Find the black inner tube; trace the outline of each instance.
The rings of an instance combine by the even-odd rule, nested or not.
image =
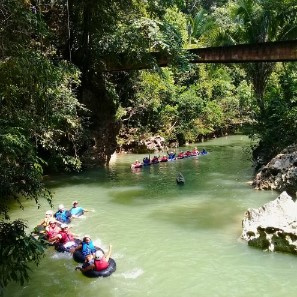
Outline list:
[[[106,269],[99,271],[91,270],[85,271],[87,272],[82,271],[83,274],[88,277],[107,277],[111,275],[115,270],[116,272],[116,263],[111,257],[108,262],[109,264],[109,265]]]
[[[84,263],[85,259],[85,256],[83,255],[81,250],[78,250],[73,253],[73,258],[76,262],[80,263]],[[104,254],[104,252],[101,248],[97,247],[95,247],[97,252],[97,250],[99,250],[103,252]]]

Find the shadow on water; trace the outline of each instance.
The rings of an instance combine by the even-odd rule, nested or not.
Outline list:
[[[137,205],[140,204],[143,199],[138,199],[144,196],[145,189],[144,191],[144,189],[135,187],[136,188],[126,188],[122,187],[116,191],[111,192],[110,195],[112,198],[111,202],[115,203],[129,206],[133,205]]]
[[[161,210],[156,211],[150,215],[151,217],[162,221],[166,221],[184,228],[199,229],[221,229],[226,226],[231,225],[237,222],[238,218],[238,213],[240,213],[240,209],[235,202],[228,201],[228,207],[226,207],[226,202],[210,201],[209,200],[193,204],[193,203],[165,208]]]
[[[44,180],[49,188],[53,188],[58,187],[70,185],[92,185],[105,187],[109,187],[112,182],[118,182],[121,178],[119,175],[117,170],[123,170],[118,167],[116,171],[115,168],[108,168],[110,167],[100,168],[102,167],[90,170],[76,173],[66,174],[61,174],[49,175],[45,176]],[[124,169],[128,174],[131,171],[125,167]]]

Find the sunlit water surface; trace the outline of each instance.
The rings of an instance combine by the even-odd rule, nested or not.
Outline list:
[[[48,177],[47,182],[54,194],[54,206],[62,203],[70,207],[73,200],[79,200],[81,206],[94,211],[73,222],[73,231],[82,236],[87,233],[91,235],[96,244],[106,248],[110,242],[113,246],[113,257],[117,263],[117,271],[108,278],[90,279],[85,277],[78,271],[74,271],[76,264],[69,255],[57,253],[50,247],[39,267],[33,266],[30,283],[22,287],[11,284],[5,292],[5,296],[66,296],[135,297],[144,296],[161,297],[224,296],[229,297],[254,296],[285,297],[296,296],[297,286],[296,278],[297,258],[291,255],[265,252],[247,246],[246,242],[240,240],[242,218],[247,208],[260,206],[277,197],[277,193],[255,191],[247,183],[252,177],[253,171],[249,157],[249,140],[242,136],[232,136],[224,138],[216,139],[203,144],[198,144],[198,148],[206,147],[209,155],[196,157],[151,166],[132,172],[129,165],[136,159],[142,159],[145,155],[116,155],[108,169],[98,169],[71,176],[62,176]],[[48,207],[44,201],[39,211],[33,202],[27,201],[25,205],[25,212],[17,208],[13,211],[13,218],[21,217],[27,220],[31,229],[40,221]],[[178,186],[174,180],[178,172],[182,172],[186,180],[185,186]]]

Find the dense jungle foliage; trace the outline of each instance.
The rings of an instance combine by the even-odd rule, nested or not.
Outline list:
[[[51,204],[51,196],[42,182],[44,172],[67,170],[79,170],[84,166],[108,164],[110,156],[117,149],[132,149],[130,145],[149,135],[162,135],[167,141],[194,142],[206,137],[218,136],[229,133],[242,126],[250,126],[250,136],[260,140],[253,157],[260,162],[264,162],[297,139],[297,66],[293,63],[253,63],[238,65],[189,64],[186,49],[210,46],[297,39],[297,4],[295,0],[118,0],[0,0],[0,241],[1,263],[0,286],[4,287],[11,281],[22,283],[29,278],[29,262],[38,263],[42,255],[42,246],[26,233],[26,224],[19,220],[9,221],[9,204],[16,200],[22,208],[22,199],[47,199]],[[109,63],[137,63],[145,61],[151,68],[146,70],[113,72],[107,72]],[[170,67],[161,70],[151,54],[157,50],[170,58]]]

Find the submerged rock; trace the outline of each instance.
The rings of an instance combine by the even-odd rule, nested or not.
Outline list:
[[[285,191],[276,199],[268,203],[257,209],[248,209],[242,222],[243,231],[242,232],[241,238],[247,241],[249,245],[266,250],[286,252],[290,253],[297,254],[297,204]]]
[[[183,173],[178,173],[176,179],[177,184],[182,185],[184,185],[185,181],[185,179],[183,175],[181,174]]]

